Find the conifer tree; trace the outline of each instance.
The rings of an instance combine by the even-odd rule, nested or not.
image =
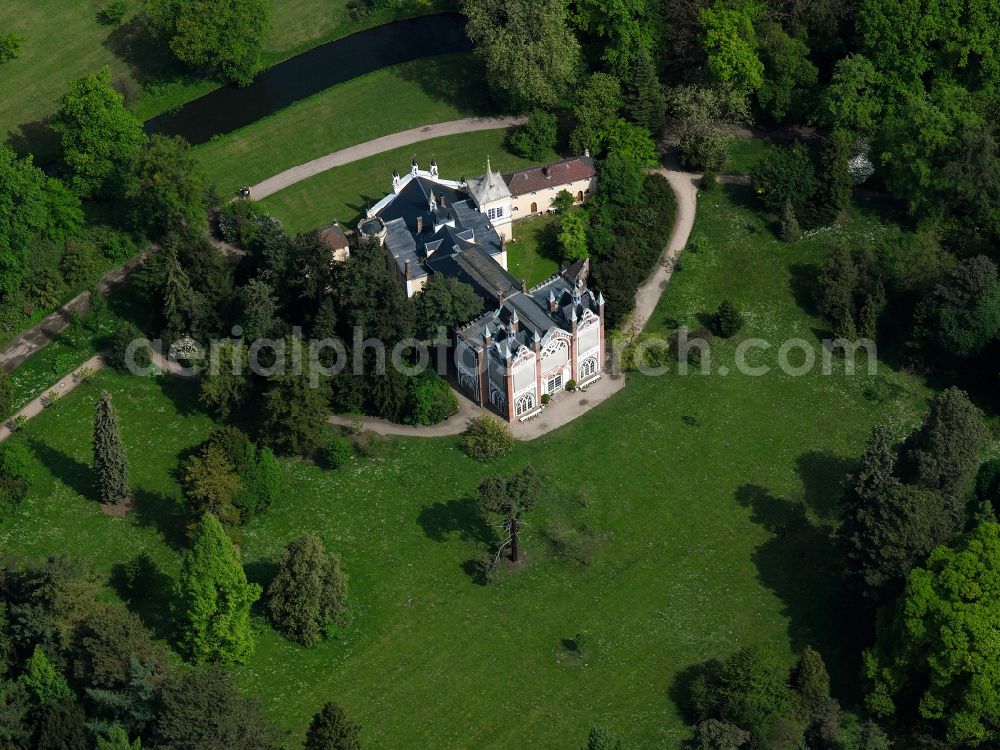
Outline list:
[[[799,240],[803,234],[793,207],[790,200],[785,202],[782,216],[780,230],[780,236],[782,240],[788,243],[793,243]]]
[[[308,646],[320,639],[325,626],[338,620],[344,612],[346,595],[346,580],[341,570],[339,558],[327,554],[321,539],[314,534],[306,532],[286,546],[282,553],[279,572],[268,591],[268,606],[274,626],[288,637]]]
[[[829,697],[830,693],[830,678],[820,653],[811,646],[806,645],[801,655],[793,675],[793,686],[806,708],[813,713],[820,706],[822,699]]]
[[[94,426],[93,441],[94,475],[99,497],[102,503],[118,504],[124,501],[128,495],[129,465],[120,434],[120,429],[117,415],[108,392],[103,391],[97,406]]]
[[[307,732],[304,750],[361,750],[361,745],[358,737],[359,729],[358,725],[348,720],[342,708],[334,702],[326,702],[318,713],[314,715]]]
[[[203,300],[193,287],[189,277],[182,266],[175,247],[170,247],[167,251],[165,262],[163,289],[163,314],[167,332],[171,336],[178,336],[191,333],[196,329],[201,316]]]
[[[193,662],[218,661],[227,664],[246,661],[255,648],[254,635],[249,618],[251,605],[260,597],[261,589],[257,584],[248,583],[234,546],[217,518],[208,512],[203,516],[196,529],[191,547],[184,555],[180,576],[176,587],[177,609],[181,635],[180,646]]]
[[[656,73],[655,65],[649,53],[644,50],[636,57],[627,77],[622,86],[627,110],[632,120],[650,130],[655,138],[663,128],[666,108],[666,101],[663,86]]]

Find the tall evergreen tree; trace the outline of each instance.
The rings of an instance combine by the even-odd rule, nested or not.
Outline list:
[[[124,501],[129,495],[129,465],[122,441],[117,414],[111,402],[111,396],[107,391],[103,391],[97,406],[94,426],[93,439],[94,479],[101,503],[118,504]]]
[[[188,276],[179,260],[176,248],[172,246],[167,249],[165,260],[165,273],[163,283],[162,309],[167,332],[172,336],[195,333],[202,317],[203,299],[194,289]]]
[[[655,138],[663,128],[666,109],[666,100],[663,86],[658,77],[651,55],[643,49],[636,57],[627,76],[622,80],[622,88],[625,100],[626,110],[633,121],[651,131]]]
[[[191,547],[184,554],[180,576],[176,587],[177,609],[181,635],[180,646],[193,662],[218,661],[225,663],[245,662],[254,649],[254,634],[249,618],[251,605],[261,596],[261,586],[247,582],[245,573],[232,543],[219,521],[213,514],[207,513],[202,518],[195,532]]]
[[[88,734],[85,725],[85,714],[80,705],[71,697],[45,705],[40,712],[36,741],[32,750],[89,750]]]
[[[345,609],[346,591],[346,580],[341,570],[339,558],[327,554],[321,539],[314,534],[306,532],[287,544],[282,552],[278,574],[268,589],[268,606],[272,621],[277,629],[290,638],[305,645],[312,645],[322,636],[323,628],[341,617]]]
[[[304,746],[304,750],[361,750],[358,725],[348,720],[342,708],[336,703],[329,700],[313,718],[308,729]]]

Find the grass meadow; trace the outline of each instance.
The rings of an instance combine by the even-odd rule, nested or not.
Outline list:
[[[582,746],[589,727],[600,722],[621,732],[631,748],[676,748],[688,734],[676,697],[686,669],[760,640],[774,643],[789,661],[808,642],[825,655],[838,696],[851,703],[857,668],[845,646],[849,615],[840,606],[830,534],[840,487],[872,425],[882,419],[901,432],[918,421],[930,393],[920,380],[880,365],[877,377],[856,373],[744,376],[732,369],[735,340],[713,346],[711,375],[630,376],[625,390],[558,431],[517,447],[511,456],[485,466],[464,456],[454,438],[377,440],[345,468],[332,473],[300,460],[286,463],[285,495],[267,515],[242,529],[241,550],[251,579],[267,582],[282,544],[308,528],[343,557],[351,584],[353,622],[341,637],[307,649],[284,640],[262,622],[258,650],[239,674],[246,689],[260,695],[268,714],[290,732],[289,747],[301,738],[312,712],[334,698],[362,725],[366,747],[541,748]],[[214,422],[197,408],[193,383],[169,378],[134,379],[105,371],[34,420],[14,439],[26,441],[37,459],[32,494],[0,531],[0,548],[30,557],[58,551],[81,556],[106,574],[132,554],[147,550],[162,570],[162,583],[133,605],[161,637],[169,638],[170,584],[186,541],[177,469],[182,456],[208,434]],[[743,309],[748,323],[740,335],[762,337],[774,345],[753,364],[767,363],[782,340],[795,335],[818,347],[824,325],[809,308],[811,285],[828,246],[881,231],[877,217],[858,209],[847,222],[790,246],[777,241],[755,208],[748,188],[729,186],[702,196],[696,227],[697,251],[685,253],[648,329],[665,333],[681,323],[695,328],[726,297]],[[485,529],[468,500],[478,481],[491,472],[514,469],[531,462],[546,482],[545,500],[527,520],[525,567],[494,585],[478,585],[470,574],[470,562],[484,550]],[[102,388],[111,391],[120,415],[137,497],[136,510],[121,520],[102,515],[89,485],[90,435],[94,402]],[[390,160],[372,171],[383,185]],[[581,635],[582,652],[566,647]]]
[[[423,125],[493,113],[478,75],[469,75],[469,70],[479,70],[471,53],[441,56],[389,67],[335,86],[232,133],[196,147],[194,152],[207,175],[226,195],[233,194],[241,185],[254,184],[286,169],[332,152],[382,136]]]

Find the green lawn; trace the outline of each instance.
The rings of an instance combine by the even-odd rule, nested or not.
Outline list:
[[[769,146],[768,142],[759,138],[749,138],[745,139],[737,139],[731,144],[729,157],[723,169],[725,174],[751,174]]]
[[[7,0],[0,4],[0,31],[15,32],[25,38],[20,57],[3,65],[0,75],[0,138],[23,129],[15,139],[22,148],[40,154],[44,160],[53,154],[53,139],[40,122],[54,111],[69,81],[111,65],[114,76],[125,76],[147,86],[133,109],[144,120],[180,105],[216,87],[218,83],[177,78],[163,52],[156,51],[135,16],[142,3],[138,0],[129,0],[129,13],[123,26],[116,28],[98,23],[97,12],[107,4],[102,0]],[[272,23],[263,45],[262,64],[266,67],[320,44],[358,30],[400,18],[453,9],[455,0],[399,0],[386,9],[354,22],[348,15],[346,0],[270,0]]]
[[[227,194],[234,193],[241,185],[254,184],[288,168],[334,151],[392,133],[427,124],[452,120],[476,114],[490,114],[490,105],[481,84],[475,61],[471,54],[457,54],[432,58],[383,69],[336,86],[222,138],[196,147],[194,151],[209,177]]]
[[[381,748],[579,748],[590,726],[600,722],[624,733],[630,748],[677,748],[688,733],[671,695],[678,675],[691,666],[761,640],[772,642],[790,659],[807,642],[824,652],[839,695],[850,700],[858,669],[841,650],[850,613],[839,606],[828,531],[841,482],[875,420],[887,420],[900,430],[916,422],[928,394],[920,380],[882,367],[877,390],[861,367],[857,375],[728,375],[630,376],[627,389],[567,426],[528,444],[493,466],[465,458],[454,439],[392,441],[380,454],[333,473],[302,462],[288,463],[284,500],[244,531],[240,545],[252,576],[260,579],[284,542],[308,528],[345,559],[356,618],[344,638],[304,649],[264,628],[256,653],[239,675],[273,718],[300,738],[310,716],[325,700],[336,699],[362,725],[365,746]],[[106,371],[33,421],[22,435],[38,458],[35,484],[27,501],[0,531],[0,548],[28,556],[58,551],[82,555],[104,571],[141,549],[150,552],[168,576],[176,575],[183,540],[175,473],[180,454],[206,436],[213,422],[196,409],[190,383],[165,379],[131,379]],[[748,323],[741,335],[767,338],[773,348],[760,356],[770,364],[781,340],[795,335],[816,346],[824,324],[806,310],[810,281],[829,245],[881,229],[873,218],[856,211],[849,223],[791,246],[776,241],[748,202],[747,188],[727,188],[702,199],[698,219],[699,251],[685,256],[650,324],[656,332],[682,322],[694,326],[725,297],[744,309]],[[545,480],[548,498],[528,521],[526,568],[495,586],[477,586],[464,568],[481,550],[467,497],[484,474],[531,461]],[[110,390],[119,409],[137,493],[137,508],[125,519],[103,517],[89,494],[90,432],[94,399],[102,388]],[[560,557],[545,540],[552,524],[591,529],[585,563]],[[163,622],[168,582],[141,608],[154,623]],[[561,643],[583,633],[589,654],[582,660],[568,658]],[[733,343],[720,343],[713,349],[714,367],[732,366]],[[387,182],[380,166],[376,186]]]
[[[559,272],[559,260],[561,256],[557,238],[559,221],[557,216],[546,215],[517,222],[513,226],[513,242],[508,244],[508,269],[515,278],[525,279],[529,287],[537,284]]]
[[[391,177],[393,169],[405,174],[415,153],[419,164],[426,166],[432,158],[436,158],[443,178],[452,179],[476,176],[484,173],[487,157],[491,158],[493,169],[504,171],[531,165],[530,161],[509,153],[504,146],[506,130],[491,130],[437,138],[391,151],[327,171],[285,189],[263,200],[263,205],[284,223],[286,231],[291,233],[304,231],[328,225],[333,218],[352,228],[368,206],[373,205],[391,191]],[[556,160],[559,156],[553,152],[546,155],[540,163]]]

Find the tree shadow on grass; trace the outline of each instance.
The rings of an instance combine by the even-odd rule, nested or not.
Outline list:
[[[445,542],[455,538],[465,542],[480,544],[488,544],[493,538],[491,529],[482,517],[472,497],[465,497],[443,502],[438,502],[421,510],[418,516],[418,521],[428,537],[437,542]]]
[[[174,595],[174,580],[159,568],[149,555],[141,553],[126,563],[118,563],[113,566],[110,579],[111,585],[126,604],[159,639],[173,640],[175,628],[171,612]]]
[[[182,505],[178,500],[160,492],[143,489],[135,491],[133,509],[130,515],[136,526],[143,528],[155,528],[163,539],[171,548],[180,551],[188,546],[187,518]]]
[[[418,515],[418,521],[429,538],[440,543],[456,540],[483,547],[485,553],[495,542],[495,534],[479,512],[474,497],[467,496],[444,502],[438,502],[422,509]],[[459,567],[477,584],[484,585],[488,582],[488,575],[482,559],[474,558],[463,561]]]
[[[36,165],[43,166],[55,161],[59,157],[60,149],[60,137],[51,126],[48,118],[43,118],[38,120],[21,124],[15,129],[8,132],[6,139],[9,146],[22,158],[32,156]]]
[[[198,397],[199,393],[199,382],[197,378],[163,374],[157,377],[161,392],[171,403],[180,417],[206,413],[199,405]]]
[[[28,446],[53,476],[68,487],[74,492],[89,500],[96,500],[93,483],[92,471],[90,466],[37,439],[29,439]]]
[[[799,263],[790,266],[790,276],[789,285],[797,305],[809,315],[818,315],[816,300],[818,288],[819,267],[814,264]]]
[[[397,73],[402,79],[418,84],[428,97],[436,101],[444,102],[471,115],[484,116],[497,114],[499,110],[489,94],[489,87],[482,84],[486,79],[486,73],[482,63],[478,58],[470,54],[452,54],[420,60],[418,65],[410,64],[401,66]]]
[[[141,85],[154,81],[164,81],[177,79],[184,76],[184,71],[180,69],[167,47],[151,35],[143,22],[141,13],[113,30],[102,44],[109,51],[128,65],[131,76]]]
[[[804,487],[804,502],[818,517],[824,520],[832,521],[838,518],[838,505],[848,476],[857,468],[857,462],[825,451],[809,451],[796,458],[797,470]]]
[[[757,568],[759,581],[784,603],[783,613],[788,620],[788,633],[794,650],[799,653],[808,643],[818,649],[823,656],[838,695],[857,698],[857,653],[852,645],[856,639],[850,634],[856,627],[851,609],[846,606],[839,573],[842,565],[834,549],[829,529],[812,523],[807,517],[805,504],[776,497],[765,488],[747,483],[736,490],[736,501],[752,511],[751,519],[773,535],[753,552],[752,560]]]
[[[263,617],[267,617],[267,600],[266,593],[279,571],[279,566],[276,561],[268,558],[263,558],[244,564],[244,569],[248,582],[260,585],[264,593],[253,606],[253,612]]]

